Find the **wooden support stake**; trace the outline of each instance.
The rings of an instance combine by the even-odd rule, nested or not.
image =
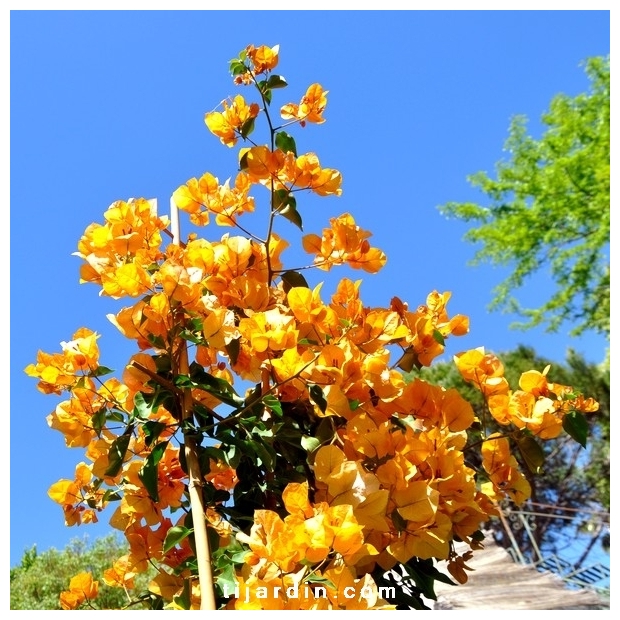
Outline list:
[[[185,434],[184,441],[184,447],[189,479],[188,485],[193,521],[194,534],[201,598],[201,610],[216,610],[216,606],[211,561],[211,555],[206,526],[206,514],[202,499],[202,490],[203,480],[200,469],[195,439]],[[171,231],[173,235],[173,243],[181,245],[178,208],[171,197],[170,202],[170,209]],[[189,375],[189,363],[186,340],[179,339],[179,355],[178,370],[181,375]],[[193,402],[190,388],[185,388],[183,392],[182,403],[182,420],[192,419]]]

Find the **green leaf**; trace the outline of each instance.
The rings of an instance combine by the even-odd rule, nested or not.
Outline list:
[[[235,407],[243,406],[245,400],[239,396],[231,385],[223,379],[214,376],[206,372],[202,366],[194,362],[190,366],[190,372],[193,385],[208,392],[217,398],[222,402]]]
[[[157,336],[152,334],[148,334],[147,339],[152,346],[159,349],[164,349],[166,348],[166,344],[164,340],[161,336]]]
[[[240,59],[237,58],[230,61],[229,68],[230,72],[233,76],[240,75],[246,73],[248,69]]]
[[[397,509],[394,509],[391,515],[390,515],[393,523],[397,531],[400,532],[405,531],[407,526],[407,522],[400,514]]]
[[[189,579],[185,579],[184,584],[183,591],[181,595],[174,596],[173,599],[174,603],[184,610],[189,610],[191,606],[191,588]]]
[[[282,216],[303,231],[303,224],[301,216],[296,208],[296,202],[292,195],[289,199],[288,204],[277,212]]]
[[[253,117],[245,121],[240,130],[240,132],[243,138],[247,138],[253,131],[255,126],[255,118]]]
[[[281,131],[276,134],[275,143],[278,148],[285,153],[292,152],[297,158],[297,153],[296,144],[294,138],[289,134],[283,131]]]
[[[189,329],[193,331],[202,331],[203,329],[203,319],[199,317],[194,317],[188,320],[187,320],[186,324]]]
[[[191,342],[195,344],[203,344],[205,341],[204,337],[196,334],[188,329],[184,329],[179,333],[179,337],[187,341]]]
[[[545,458],[544,450],[534,438],[532,435],[526,434],[521,434],[516,439],[518,448],[525,461],[528,468],[532,473],[537,474],[541,473]]]
[[[279,75],[272,74],[269,78],[267,82],[267,86],[271,89],[283,88],[289,85],[287,83],[283,76]]]
[[[266,428],[264,424],[260,423],[252,428],[252,434],[257,436],[261,438],[271,438],[274,436],[274,432],[273,428]]]
[[[262,397],[262,387],[260,383],[257,383],[253,389],[249,389],[246,393],[246,397],[243,404],[245,408],[249,407],[260,402]]]
[[[105,476],[115,477],[120,472],[130,442],[133,429],[133,425],[128,427],[124,434],[114,440],[110,448],[108,456],[109,465],[105,472]]]
[[[280,417],[283,415],[282,407],[280,402],[278,398],[271,394],[266,394],[268,395],[263,396],[262,401],[265,406]]]
[[[313,452],[321,445],[321,441],[317,438],[306,435],[303,435],[300,442],[302,447],[309,453]]]
[[[133,416],[138,419],[143,420],[147,420],[152,412],[153,408],[152,404],[146,402],[143,393],[137,392],[134,397],[134,403]]]
[[[138,474],[139,477],[148,493],[150,498],[155,502],[159,502],[158,489],[158,464],[165,452],[169,441],[165,441],[157,444],[151,451]]]
[[[106,421],[107,415],[107,411],[104,407],[96,412],[91,417],[91,423],[95,431],[99,434],[104,426]]]
[[[211,411],[206,407],[194,401],[193,406],[193,411],[195,415],[207,421],[209,425],[213,424],[213,417]]]
[[[485,539],[485,535],[482,531],[478,530],[477,530],[471,535],[471,539],[477,542],[483,542]]]
[[[234,553],[230,558],[233,563],[242,565],[245,564],[246,557],[249,551],[248,550],[245,550]]]
[[[323,444],[332,441],[335,435],[334,418],[330,417],[325,417],[321,419],[318,425],[314,430],[313,435]]]
[[[99,366],[94,370],[89,373],[90,378],[91,377],[99,377],[110,374],[114,372],[113,370],[107,367],[103,366]]]
[[[418,610],[431,610],[425,603],[418,588],[413,584],[411,579],[403,580],[401,583],[387,580],[383,575],[375,575],[374,579],[377,586],[385,588],[394,588],[394,597],[385,598],[392,604],[397,605],[397,609]]]
[[[142,426],[145,436],[145,442],[147,447],[150,447],[153,442],[156,441],[159,436],[168,426],[164,423],[153,420],[147,420]]]
[[[291,197],[291,193],[284,189],[279,189],[274,191],[272,195],[272,207],[275,212],[287,205]]]
[[[313,384],[309,389],[310,400],[311,399],[313,403],[317,405],[322,413],[325,413],[327,408],[327,401],[324,394],[322,389],[319,385]]]
[[[239,161],[239,164],[240,170],[246,170],[248,167],[247,159],[249,152],[250,151],[246,151],[241,157]]]
[[[293,194],[284,190],[276,190],[273,194],[273,199],[272,206],[273,210],[284,217],[303,230],[301,217],[296,208],[296,200]]]
[[[104,492],[102,500],[105,504],[105,502],[118,501],[122,499],[122,495],[117,491],[110,489],[108,489]]]
[[[433,332],[433,337],[436,342],[443,346],[445,346],[445,339],[444,337],[439,330],[435,329]]]
[[[125,414],[119,411],[113,409],[108,411],[107,416],[106,416],[108,420],[113,422],[124,423],[125,421]]]
[[[228,449],[226,453],[226,461],[231,467],[236,468],[238,467],[242,457],[243,457],[243,453],[241,449],[237,446],[233,444],[233,445],[228,446]]]
[[[208,474],[210,471],[210,460],[226,462],[226,456],[223,450],[216,448],[212,446],[208,446],[203,448],[200,454],[199,460],[201,473],[204,475]]]
[[[195,386],[190,376],[186,375],[178,374],[174,379],[174,385],[180,388],[190,388]]]
[[[267,472],[273,472],[276,458],[275,452],[272,448],[267,446],[260,441],[252,441],[250,446],[246,446],[252,450],[260,460]]]
[[[318,575],[314,573],[310,573],[304,582],[316,584],[320,584],[324,585],[328,588],[335,590],[337,589],[333,582],[327,578]]]
[[[229,562],[216,577],[216,582],[217,586],[221,591],[222,596],[226,595],[231,596],[237,586],[236,576],[233,564]]]
[[[576,441],[584,448],[587,446],[588,424],[586,418],[582,413],[573,410],[566,414],[563,419],[562,425],[564,430]]]
[[[310,288],[306,280],[302,274],[296,271],[289,270],[281,274],[281,278],[283,282],[283,287],[286,294],[292,288],[299,287]]]
[[[183,526],[174,526],[168,530],[163,545],[163,552],[165,553],[174,547],[189,535],[194,530]]]
[[[300,338],[297,342],[298,345],[303,346],[315,346],[319,345],[319,342],[315,340],[306,338]]]

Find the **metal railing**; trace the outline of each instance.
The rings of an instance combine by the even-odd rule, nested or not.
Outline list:
[[[609,514],[602,511],[568,508],[542,504],[530,503],[527,510],[518,510],[508,508],[501,512],[499,517],[506,539],[509,544],[506,548],[516,563],[535,566],[540,571],[548,571],[560,577],[570,588],[584,588],[591,589],[604,596],[609,596],[609,585],[610,571],[608,554],[598,553],[599,559],[585,565],[583,555],[579,558],[573,558],[568,554],[541,549],[535,536],[536,520],[542,518],[565,520],[567,533],[573,527],[577,532],[579,524],[587,522],[597,528],[609,528]],[[523,543],[519,543],[518,539],[527,541],[527,553],[523,547]],[[588,547],[587,534],[580,534]],[[586,553],[585,560],[589,559],[590,555]]]

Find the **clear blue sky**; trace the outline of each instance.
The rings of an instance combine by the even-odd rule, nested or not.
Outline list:
[[[278,104],[299,100],[308,85],[317,81],[329,90],[325,124],[295,131],[299,151],[316,151],[323,166],[340,169],[344,177],[343,197],[298,203],[307,232],[319,232],[330,218],[347,211],[374,234],[372,242],[388,254],[388,266],[374,277],[347,271],[348,277],[363,278],[362,295],[367,305],[385,305],[395,295],[417,307],[432,289],[453,292],[448,311],[471,316],[471,335],[448,340],[448,355],[479,345],[498,352],[523,344],[534,346],[538,353],[561,363],[569,346],[594,363],[604,359],[606,342],[590,333],[576,340],[568,337],[569,328],[553,336],[538,330],[519,332],[508,329],[514,317],[486,312],[492,289],[506,272],[488,267],[469,267],[475,247],[461,242],[467,226],[441,216],[436,207],[445,202],[483,199],[466,181],[466,176],[480,170],[492,171],[502,152],[511,116],[525,113],[537,135],[540,117],[556,93],[578,94],[588,87],[581,60],[610,52],[610,11],[412,11],[330,12],[242,11],[74,12],[12,11],[10,20],[11,352],[11,458],[10,555],[12,566],[30,546],[62,548],[74,536],[99,536],[108,530],[106,513],[97,527],[65,528],[61,508],[47,497],[47,488],[60,478],[70,478],[84,451],[65,449],[62,436],[44,422],[59,400],[39,393],[23,371],[41,349],[52,353],[82,325],[101,332],[102,364],[121,370],[132,349],[104,317],[130,303],[99,297],[96,286],[78,284],[79,259],[70,255],[87,224],[102,221],[102,214],[113,201],[133,197],[159,198],[162,213],[171,193],[189,178],[210,171],[222,180],[236,174],[235,151],[226,149],[205,129],[203,115],[236,91],[227,72],[228,61],[248,44],[280,44],[280,72],[291,86],[273,95]],[[522,299],[534,304],[550,281],[543,275],[525,289]],[[208,238],[220,238],[222,229],[204,231]]]

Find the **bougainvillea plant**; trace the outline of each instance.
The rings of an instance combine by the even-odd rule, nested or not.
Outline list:
[[[85,449],[73,477],[53,483],[48,495],[63,508],[66,525],[94,522],[107,508],[111,526],[124,533],[129,549],[103,576],[105,584],[126,589],[129,606],[186,609],[359,609],[425,608],[424,597],[434,598],[433,580],[450,580],[436,568],[436,560],[446,560],[449,573],[457,582],[466,582],[466,563],[482,543],[481,527],[506,499],[522,505],[531,491],[518,463],[539,470],[543,453],[539,442],[565,431],[585,444],[583,413],[596,410],[597,403],[547,379],[548,370],[525,372],[516,391],[507,384],[500,360],[478,348],[454,356],[461,374],[485,394],[491,416],[506,430],[487,437],[484,424],[458,392],[411,377],[411,370],[429,365],[444,352],[446,339],[469,332],[468,318],[447,315],[448,293],[432,292],[415,308],[395,296],[385,308],[367,308],[360,297],[361,281],[343,277],[329,293],[305,277],[343,265],[376,274],[387,260],[349,213],[331,218],[322,232],[301,238],[309,264],[285,267],[283,256],[288,243],[274,232],[279,219],[302,228],[300,199],[305,191],[321,196],[340,196],[342,177],[336,169],[322,167],[315,152],[300,153],[289,128],[323,123],[328,92],[313,83],[299,101],[274,110],[272,97],[288,83],[277,72],[279,47],[249,46],[229,65],[235,84],[252,95],[236,95],[205,116],[206,127],[228,148],[240,143],[237,177],[222,184],[208,172],[173,191],[170,218],[158,215],[155,201],[140,198],[114,202],[104,214],[104,223],[89,225],[78,244],[81,282],[97,285],[102,295],[130,301],[110,321],[137,347],[118,379],[99,360],[98,333],[81,327],[57,354],[38,352],[37,361],[26,368],[42,392],[65,397],[47,418],[49,426],[63,433],[68,447]],[[62,608],[96,607],[98,582],[86,571],[74,577],[61,598]],[[182,238],[177,219],[181,210],[196,229],[214,224],[231,230],[209,241],[194,232]],[[262,234],[250,232],[240,222],[248,212],[264,213]],[[150,569],[154,575],[147,592],[134,592],[133,577]],[[267,140],[263,145],[252,138],[258,121],[264,123]],[[471,549],[459,556],[454,542],[465,541]],[[396,566],[400,582],[387,578]]]

